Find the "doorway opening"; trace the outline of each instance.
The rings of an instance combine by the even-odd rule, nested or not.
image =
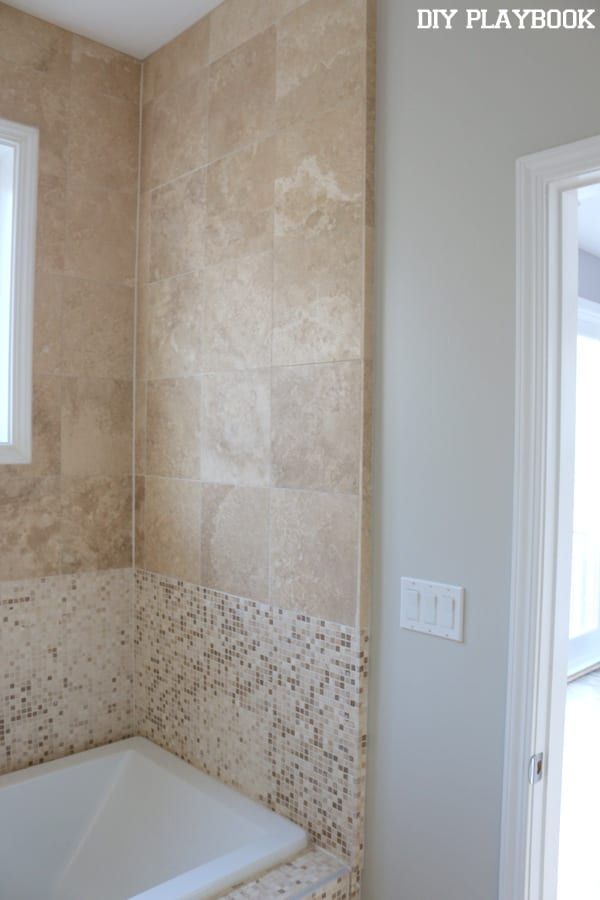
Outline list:
[[[517,164],[517,335],[515,475],[511,617],[500,889],[500,900],[593,900],[600,898],[600,868],[595,861],[600,840],[600,769],[594,762],[600,755],[600,137],[522,158]]]

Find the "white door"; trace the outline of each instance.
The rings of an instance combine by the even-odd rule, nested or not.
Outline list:
[[[600,663],[600,304],[580,299],[578,314],[574,503],[570,616],[569,629],[569,677]]]

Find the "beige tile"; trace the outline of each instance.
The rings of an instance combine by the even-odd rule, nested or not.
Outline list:
[[[64,179],[41,173],[38,180],[37,215],[36,264],[38,269],[48,272],[60,273],[64,270],[65,262],[66,187]]]
[[[39,171],[44,174],[64,178],[66,173],[66,155],[68,126],[69,78],[50,76],[30,68],[17,66],[0,58],[0,116],[28,125],[38,127],[40,132],[39,153]]]
[[[139,284],[143,285],[149,282],[150,278],[151,232],[151,218],[152,198],[153,194],[149,191],[145,191],[140,194],[139,203],[138,258],[138,276]]]
[[[130,477],[103,477],[63,478],[61,498],[62,571],[66,573],[127,567],[131,565],[131,536],[132,490]]]
[[[358,550],[358,497],[343,495],[275,490],[271,494],[271,537],[270,556],[271,578],[271,600],[274,605],[296,610],[331,621],[354,625],[356,609]]]
[[[139,113],[137,104],[101,93],[90,94],[76,88],[72,94],[70,107],[68,157],[67,162],[70,179],[80,179],[98,186],[116,189],[135,189],[137,184],[138,154],[138,133]]]
[[[271,252],[255,256],[250,256],[208,268],[205,273],[205,309],[203,331],[203,367],[208,371],[227,369],[259,368],[269,366],[271,359],[271,330],[273,291],[273,260]]]
[[[275,30],[271,28],[234,50],[210,66],[209,133],[209,159],[216,159],[243,145],[256,140],[273,128],[275,107],[275,51],[276,39]]]
[[[148,287],[140,284],[136,292],[135,317],[136,326],[135,329],[135,378],[139,380],[145,378],[147,374],[148,320],[147,310],[148,304],[147,295]]]
[[[266,599],[268,595],[268,555],[269,491],[263,488],[237,487],[218,485],[203,485],[202,497],[202,585],[211,588],[258,601]]]
[[[60,567],[60,500],[59,479],[55,477],[32,478],[18,477],[0,472],[0,581],[14,580],[56,574]]]
[[[163,184],[200,167],[206,163],[208,146],[207,135],[208,127],[208,69],[203,69],[199,76],[166,92],[144,108],[144,119],[148,121],[144,130],[147,146],[148,161],[145,166],[144,186],[150,188]]]
[[[72,37],[71,33],[33,16],[24,13],[8,5],[0,3],[0,34],[2,38],[0,45],[0,57],[17,66],[30,68],[45,75],[68,77]]]
[[[155,281],[201,268],[204,262],[204,234],[206,215],[206,170],[200,170],[152,191],[150,237],[151,242],[150,259],[150,280]]]
[[[125,286],[104,284],[76,278],[67,277],[64,281],[63,320],[63,341],[62,368],[63,374],[93,377],[107,377],[127,379],[132,378],[133,356],[133,327],[134,297],[133,288]]]
[[[364,117],[358,103],[339,107],[327,114],[279,133],[277,147],[277,176],[275,188],[275,234],[279,236],[300,236],[307,238],[355,227],[362,222],[364,185]]]
[[[70,185],[67,198],[66,255],[66,272],[72,275],[106,282],[119,283],[132,282],[134,275],[136,211],[136,197],[134,192],[130,193],[83,185]]]
[[[77,378],[65,378],[63,384],[62,413],[62,474],[72,476],[126,475],[132,471],[132,382],[107,379]]]
[[[326,364],[273,369],[272,400],[272,476],[274,485],[312,490],[358,492],[360,470],[359,461],[361,441],[361,364],[357,362]]]
[[[157,478],[146,478],[144,513],[144,566],[154,572],[173,576],[192,583],[200,584],[201,540],[201,485],[196,482]]]
[[[140,95],[141,63],[127,55],[78,35],[73,35],[72,60],[72,70],[73,80],[78,89],[90,93],[100,92],[104,94],[137,103]]]
[[[152,378],[178,377],[198,374],[201,369],[201,346],[203,326],[203,301],[204,293],[202,272],[167,279],[144,288],[144,301],[146,305],[147,325],[147,377]]]
[[[203,377],[201,434],[202,480],[208,482],[255,485],[265,485],[269,483],[270,372],[263,370],[209,374]]]
[[[33,369],[36,374],[55,374],[60,371],[61,363],[61,328],[63,289],[63,276],[39,270],[36,274],[35,297],[34,324]]]
[[[281,365],[326,362],[360,358],[363,305],[363,239],[361,226],[357,225],[331,233],[326,232],[308,240],[301,237],[279,237],[275,239],[273,326],[273,365]]]
[[[146,473],[146,434],[147,412],[147,381],[140,379],[136,382],[135,405],[135,473],[141,475]]]
[[[264,31],[278,19],[293,9],[305,0],[223,0],[210,14],[210,61],[215,60]]]
[[[144,539],[145,533],[144,522],[145,500],[145,478],[141,477],[136,477],[135,482],[135,554],[134,565],[140,568],[144,568]]]
[[[25,477],[30,478],[36,476],[59,475],[61,462],[61,380],[59,376],[40,375],[34,378],[32,402],[32,456],[31,463],[19,465],[2,465],[3,476]]]
[[[200,453],[201,383],[199,378],[167,379],[147,382],[147,474],[185,478],[200,479]]]
[[[215,264],[224,260],[271,250],[273,237],[274,168],[275,164],[275,142],[272,137],[252,147],[246,148],[210,166],[207,171],[207,209],[206,254],[208,264]]]
[[[164,91],[197,76],[208,61],[208,50],[209,30],[208,19],[204,17],[153,54],[144,63],[143,91],[145,103],[157,97]]]
[[[277,29],[277,123],[279,127],[286,127],[299,120],[312,118],[352,97],[357,109],[365,93],[366,47],[365,0],[309,0],[280,22]]]

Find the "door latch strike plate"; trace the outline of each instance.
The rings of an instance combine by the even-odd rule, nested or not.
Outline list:
[[[539,753],[530,758],[528,770],[528,779],[530,784],[534,785],[542,780],[544,772],[544,753]]]

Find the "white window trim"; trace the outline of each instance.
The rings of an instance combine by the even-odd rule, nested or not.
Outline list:
[[[0,141],[15,148],[12,281],[11,290],[11,311],[10,361],[11,371],[9,424],[10,430],[9,443],[0,444],[0,464],[26,464],[31,462],[32,442],[32,348],[35,269],[38,145],[38,129],[16,123],[0,118]]]

